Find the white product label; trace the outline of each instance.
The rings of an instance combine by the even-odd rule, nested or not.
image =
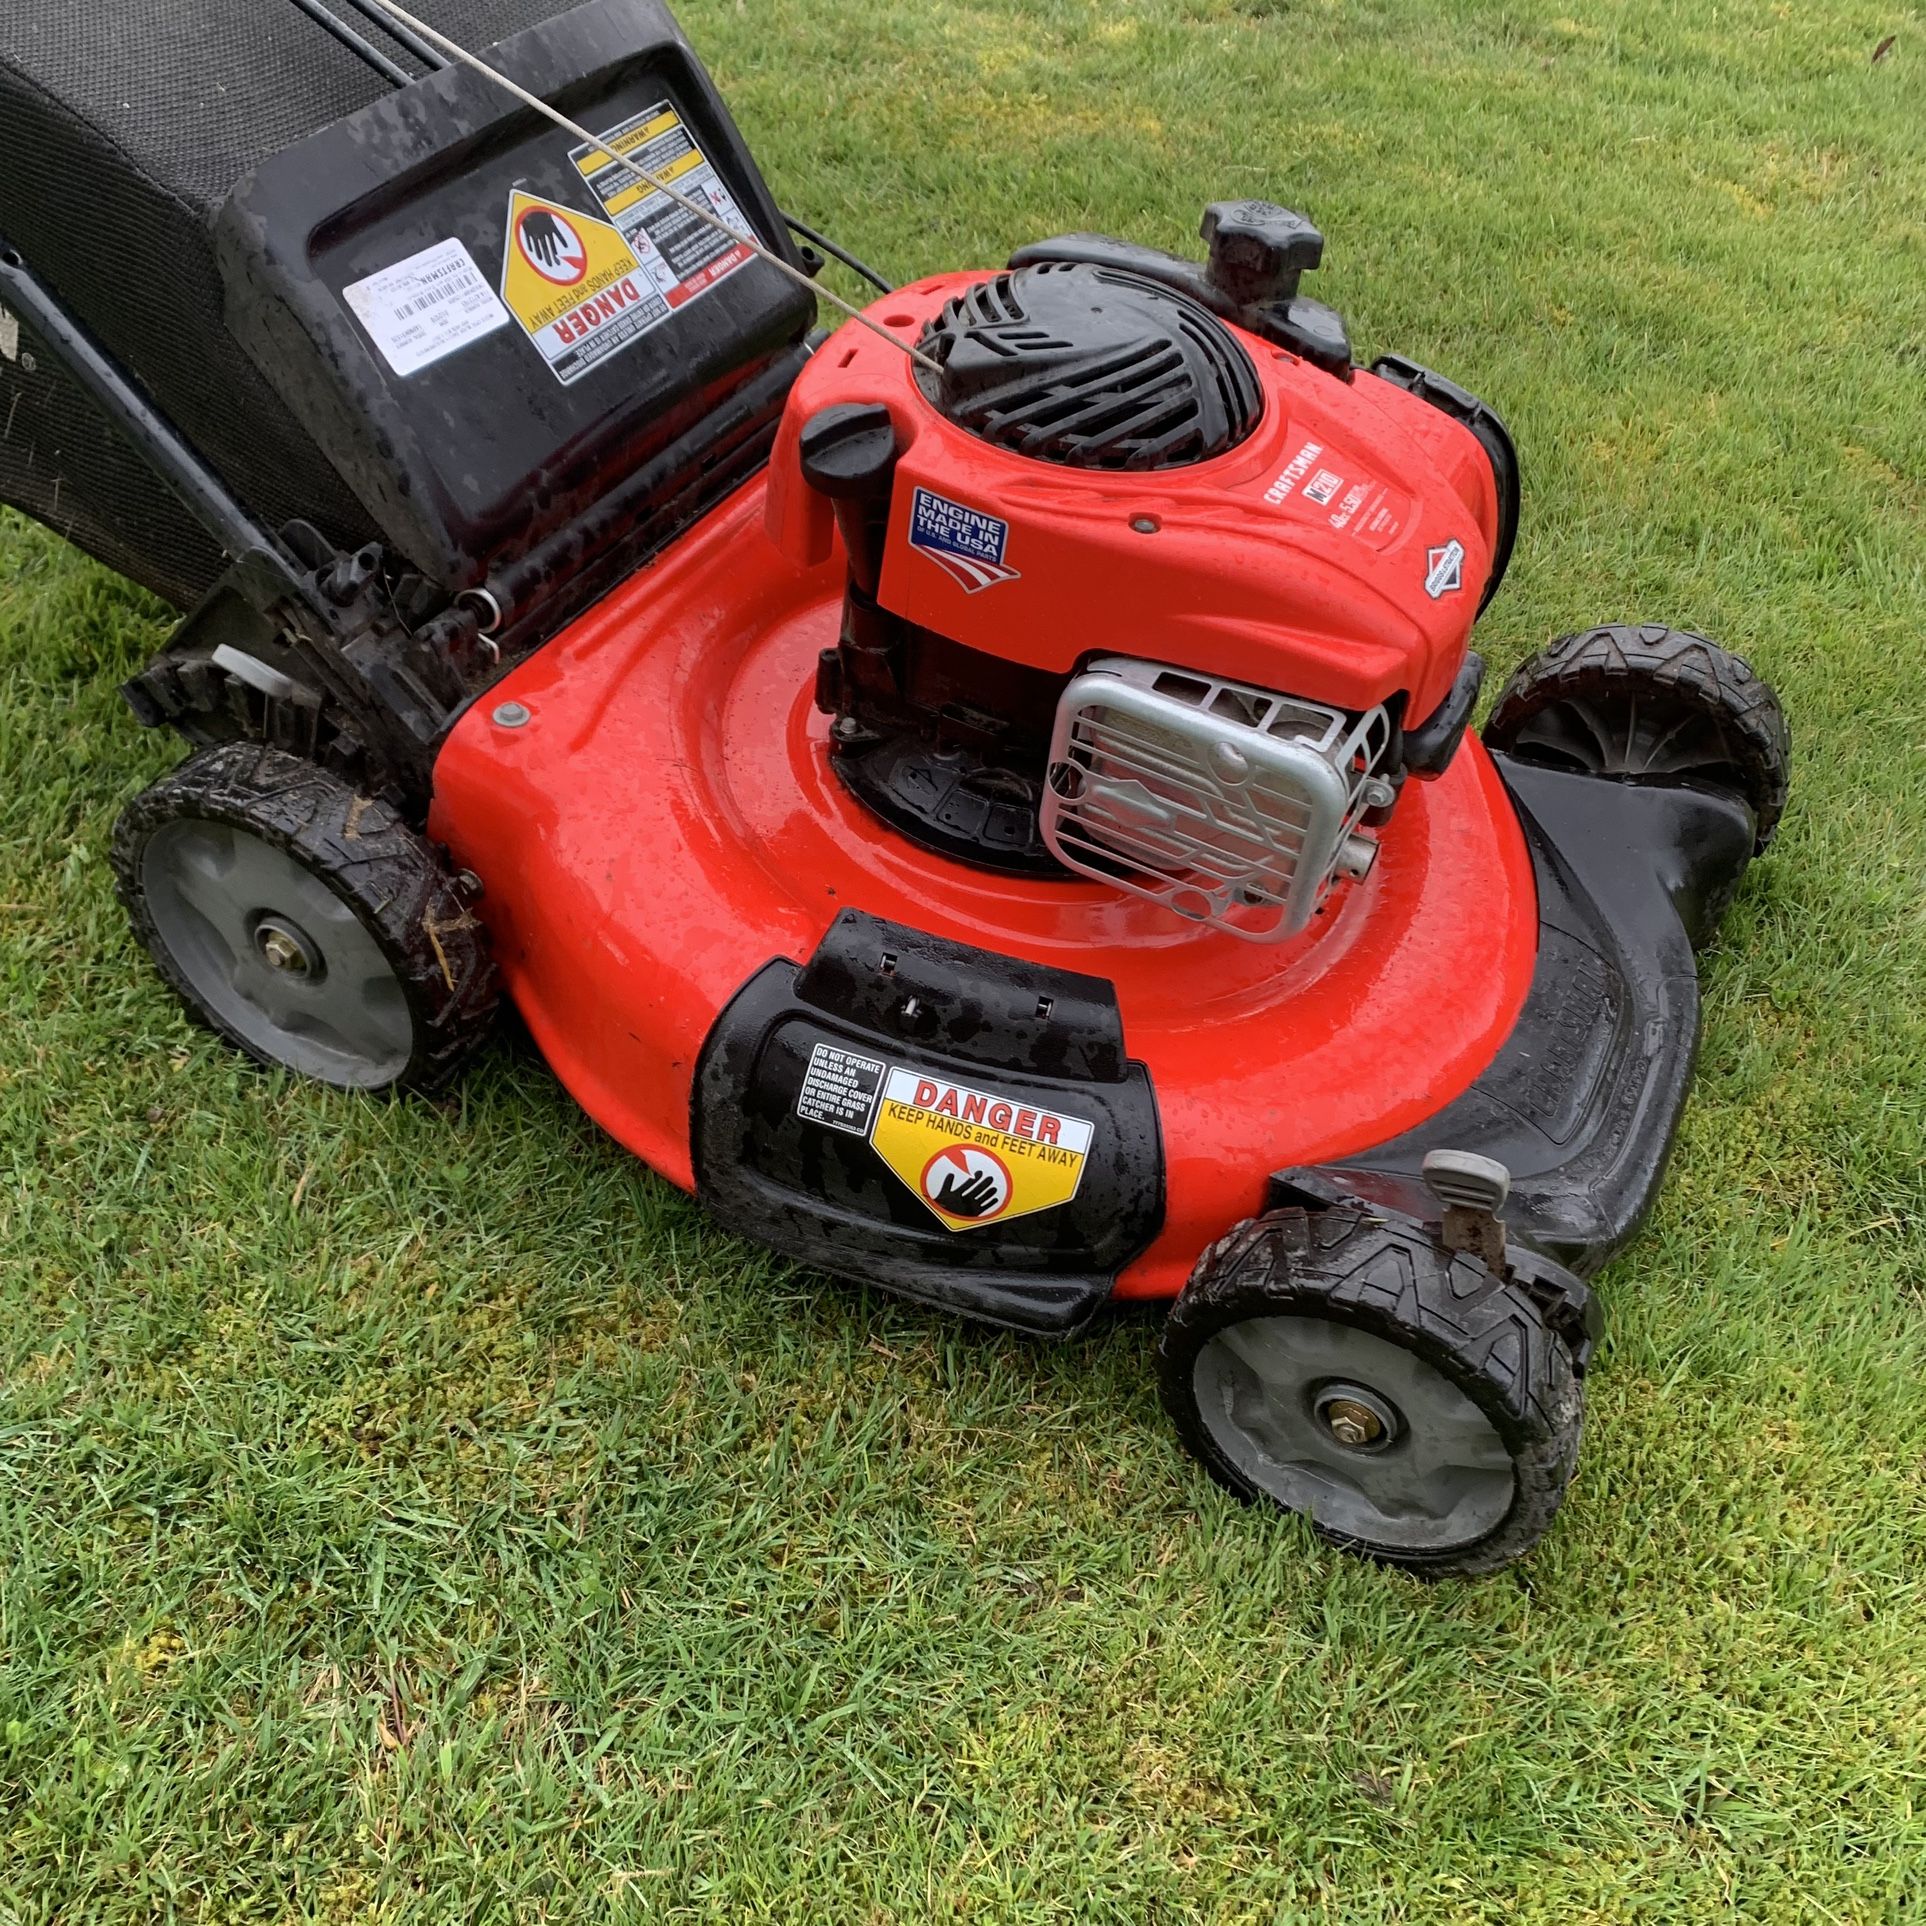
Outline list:
[[[397,375],[408,377],[510,322],[510,314],[460,241],[450,238],[345,288],[344,298]]]
[[[17,361],[19,354],[19,324],[17,318],[4,307],[0,307],[0,358],[10,362]]]

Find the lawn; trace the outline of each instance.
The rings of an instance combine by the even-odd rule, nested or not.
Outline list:
[[[1479,632],[1501,671],[1566,627],[1625,616],[1700,626],[1748,654],[1784,693],[1798,755],[1793,811],[1707,962],[1708,1029],[1697,1099],[1650,1231],[1602,1280],[1611,1323],[1576,1489],[1546,1546],[1502,1579],[1427,1587],[1318,1549],[1295,1523],[1243,1514],[1180,1456],[1153,1394],[1150,1326],[1126,1322],[1062,1348],[981,1334],[790,1269],[723,1235],[582,1120],[525,1045],[506,1038],[447,1106],[358,1101],[255,1072],[187,1023],[128,941],[104,862],[115,810],[175,754],[121,710],[114,685],[163,641],[166,611],[19,521],[0,527],[0,1920],[1507,1921],[1904,1918],[1926,1900],[1926,182],[1926,14],[1897,0],[1432,3],[1415,0],[688,0],[682,9],[786,204],[903,277],[1081,226],[1184,248],[1206,199],[1264,193],[1311,211],[1330,238],[1317,292],[1346,308],[1363,352],[1406,351],[1494,399],[1522,443],[1527,517],[1509,585]]]

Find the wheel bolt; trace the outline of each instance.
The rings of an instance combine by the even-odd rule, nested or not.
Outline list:
[[[261,955],[271,969],[305,976],[310,967],[308,955],[299,940],[290,932],[272,923],[263,923],[256,932],[256,943]]]
[[[1384,1435],[1384,1426],[1378,1415],[1362,1404],[1350,1399],[1336,1398],[1325,1407],[1322,1414],[1327,1428],[1338,1444],[1353,1448],[1360,1448],[1377,1442]]]

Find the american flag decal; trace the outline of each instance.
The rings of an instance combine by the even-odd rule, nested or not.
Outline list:
[[[966,592],[974,594],[995,585],[1019,579],[1019,572],[1004,562],[1009,533],[1009,523],[984,512],[964,506],[920,486],[914,491],[909,534],[910,545],[943,568]]]

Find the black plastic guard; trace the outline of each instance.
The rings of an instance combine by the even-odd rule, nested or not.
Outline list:
[[[854,911],[843,911],[806,966],[775,960],[753,975],[718,1018],[697,1065],[692,1122],[697,1195],[717,1221],[813,1267],[996,1324],[1052,1336],[1075,1332],[1107,1301],[1117,1274],[1151,1242],[1164,1221],[1163,1155],[1156,1102],[1146,1067],[1128,1059],[1114,987],[1105,979],[1068,973],[961,945]],[[1088,1122],[1092,1135],[1073,1197],[1063,1203],[952,1231],[873,1144],[887,1073],[895,1068],[1009,1103],[1019,1116],[1032,1112]]]
[[[228,329],[394,548],[446,593],[474,586],[595,510],[636,471],[679,444],[684,489],[697,482],[732,431],[701,432],[723,402],[756,374],[792,361],[817,312],[810,292],[755,258],[710,279],[724,243],[664,201],[648,245],[684,280],[673,309],[647,271],[578,277],[587,302],[572,311],[559,283],[541,328],[510,319],[511,210],[539,202],[578,245],[639,262],[609,224],[630,201],[580,144],[459,62],[421,77],[264,159],[233,188],[215,229]],[[501,40],[487,57],[512,82],[560,108],[605,144],[672,119],[667,141],[704,157],[731,198],[751,234],[795,266],[800,259],[740,132],[682,30],[660,0],[590,0]],[[348,293],[362,288],[385,333],[430,299],[368,293],[395,269],[457,279],[496,302],[494,324],[453,350],[398,363]],[[579,557],[566,555],[549,566],[568,574]],[[632,147],[645,166],[654,144]],[[773,420],[781,393],[762,401]]]
[[[1419,1177],[1423,1156],[1435,1147],[1468,1150],[1499,1159],[1514,1177],[1505,1219],[1513,1238],[1584,1276],[1593,1273],[1630,1239],[1650,1207],[1665,1168],[1693,1070],[1700,1027],[1694,946],[1709,937],[1751,855],[1754,824],[1743,805],[1701,791],[1636,785],[1535,767],[1499,754],[1493,757],[1513,797],[1535,862],[1540,926],[1539,956],[1524,1011],[1498,1056],[1476,1083],[1422,1126],[1388,1143],[1331,1164],[1286,1170],[1272,1177],[1271,1204],[1319,1204],[1353,1196],[1434,1224],[1442,1212]]]

